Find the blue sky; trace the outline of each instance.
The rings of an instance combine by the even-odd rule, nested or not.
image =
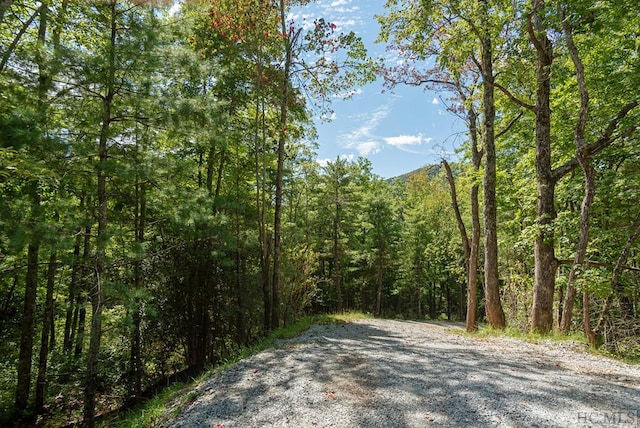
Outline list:
[[[332,107],[335,112],[334,119],[330,122],[315,121],[318,131],[318,162],[323,163],[339,156],[350,158],[364,156],[371,161],[374,173],[386,178],[397,176],[429,164],[438,163],[442,157],[453,159],[455,148],[460,146],[464,136],[464,122],[446,111],[438,94],[414,87],[397,87],[391,92],[383,90],[382,80],[358,89],[350,100],[335,99]],[[302,18],[309,22],[321,17],[337,25],[337,31],[353,31],[362,38],[372,56],[389,56],[384,45],[374,44],[379,26],[373,15],[386,13],[383,7],[384,0],[318,0],[302,8],[293,18],[297,20]]]

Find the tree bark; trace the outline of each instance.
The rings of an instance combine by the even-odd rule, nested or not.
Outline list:
[[[31,376],[33,349],[33,336],[35,332],[35,312],[37,296],[38,273],[40,238],[36,229],[37,222],[41,221],[41,215],[42,211],[40,207],[41,199],[37,179],[28,185],[32,201],[32,210],[30,222],[32,236],[28,245],[27,266],[22,326],[17,375],[16,396],[16,408],[22,410],[27,407],[30,393]],[[35,53],[36,62],[38,67],[37,107],[41,123],[46,126],[46,118],[47,108],[46,97],[48,88],[49,78],[46,72],[42,50],[46,41],[48,13],[47,3],[43,2],[23,27],[21,31],[25,30],[36,16],[40,16],[37,36],[38,46]],[[1,72],[11,52],[15,47],[15,45],[7,50],[0,67]],[[22,34],[19,33],[13,41],[17,43]]]
[[[380,236],[380,229],[378,228],[376,232],[378,235],[378,243],[380,243],[380,248],[378,248],[378,258],[376,280],[376,315],[380,317],[382,314],[382,294],[384,282],[385,273],[385,269],[386,247],[384,241]]]
[[[36,299],[38,278],[39,248],[39,241],[35,238],[28,246],[27,261],[27,272],[26,276],[24,302],[22,314],[21,335],[17,373],[16,399],[15,404],[17,409],[25,410],[28,404],[30,392],[32,362]]]
[[[484,280],[486,312],[487,320],[492,327],[502,329],[506,324],[505,317],[501,302],[499,283],[498,260],[497,225],[496,176],[495,123],[494,81],[492,55],[493,56],[492,41],[488,33],[481,38],[482,47],[481,60],[483,83],[483,142],[485,157],[485,169],[483,183],[484,192],[485,256]]]
[[[634,108],[639,104],[636,100],[624,106],[613,119],[609,121],[609,125],[595,143],[588,144],[585,137],[585,131],[587,126],[589,109],[589,92],[587,87],[584,67],[573,37],[573,29],[570,22],[566,18],[562,6],[558,6],[558,13],[562,22],[564,36],[571,59],[574,64],[581,102],[579,114],[574,133],[576,152],[575,160],[583,170],[584,180],[584,195],[581,208],[580,227],[580,236],[573,266],[569,276],[560,327],[563,332],[567,332],[570,328],[572,319],[574,301],[576,293],[575,283],[579,269],[584,270],[586,266],[586,255],[589,238],[589,220],[591,208],[595,194],[595,178],[596,172],[590,163],[590,158],[609,145],[615,140],[614,134],[621,120]],[[589,293],[585,288],[583,298],[583,324],[585,332],[592,346],[596,345],[595,334],[591,328],[589,318]]]
[[[286,18],[286,4],[285,0],[280,0],[279,5],[281,29],[283,35],[284,55],[285,53],[280,104],[279,132],[277,156],[276,186],[275,190],[274,227],[273,269],[272,290],[271,327],[275,329],[279,327],[280,321],[280,291],[281,245],[281,231],[283,188],[284,164],[286,143],[287,137],[288,115],[288,109],[290,94],[290,87],[292,55],[294,32],[287,29]]]
[[[469,267],[467,281],[468,288],[467,293],[467,304],[466,325],[467,331],[473,331],[477,330],[477,316],[478,304],[477,299],[478,279],[479,250],[481,231],[479,201],[479,185],[474,179],[474,184],[472,185],[470,197],[472,222],[472,233],[470,247]],[[472,144],[472,160],[475,174],[479,172],[483,155],[483,150],[478,148],[477,125],[477,114],[472,108],[469,112],[470,131]]]
[[[261,90],[262,90],[262,64],[258,60],[257,67],[257,76],[258,94],[256,100],[255,113],[254,154],[255,167],[256,189],[256,199],[258,230],[258,236],[260,252],[260,280],[263,297],[263,307],[264,311],[263,322],[263,328],[265,332],[270,331],[271,319],[271,305],[270,262],[270,244],[271,240],[268,236],[266,228],[266,213],[267,209],[266,186],[266,179],[267,175],[266,168],[266,129],[264,103]]]
[[[332,273],[334,285],[336,290],[337,304],[337,313],[343,313],[343,307],[342,286],[341,282],[342,278],[340,258],[340,247],[339,243],[340,233],[340,206],[338,198],[338,183],[336,183],[335,208],[335,215],[333,225],[333,271]]]
[[[551,69],[553,58],[553,48],[552,43],[547,36],[537,9],[544,7],[544,0],[534,0],[534,10],[528,18],[528,28],[529,36],[536,49],[537,55],[537,86],[535,111],[536,119],[535,129],[536,151],[536,159],[537,199],[536,216],[537,232],[534,247],[534,254],[535,260],[533,301],[531,319],[531,331],[545,334],[553,328],[553,300],[555,289],[555,276],[557,265],[554,248],[554,242],[553,223],[556,217],[555,203],[555,190],[556,180],[553,174],[551,159],[551,113],[550,104],[551,82]]]
[[[585,151],[587,145],[585,139],[585,131],[588,119],[589,99],[589,92],[586,85],[584,68],[573,38],[573,30],[570,24],[566,19],[562,7],[558,5],[558,10],[562,23],[564,36],[568,49],[576,70],[576,75],[581,101],[581,105],[574,136],[576,147],[576,159],[582,168],[584,177],[584,195],[581,208],[579,240],[574,262],[567,283],[567,290],[563,304],[563,310],[560,327],[561,331],[566,333],[570,330],[576,289],[575,283],[579,274],[587,268],[585,262],[589,239],[589,225],[590,213],[595,193],[595,179],[596,171],[591,165]],[[586,334],[591,344],[595,345],[594,336],[590,326],[589,315],[589,294],[585,284],[584,296],[583,319]]]
[[[48,357],[50,350],[49,346],[50,332],[53,325],[53,297],[56,273],[57,273],[57,258],[54,250],[50,255],[47,274],[47,284],[45,304],[45,309],[43,317],[39,362],[35,393],[35,409],[37,414],[41,414],[44,407]]]
[[[90,289],[89,282],[90,284],[89,275],[90,272],[89,267],[91,248],[91,231],[92,227],[89,222],[85,228],[82,261],[82,268],[81,272],[83,277],[80,283],[80,288],[77,295],[78,318],[77,321],[77,333],[75,342],[74,357],[80,357],[84,346],[86,317],[86,310],[87,294]]]
[[[91,428],[95,426],[95,410],[97,387],[98,363],[102,331],[102,312],[104,301],[104,295],[103,284],[105,272],[105,263],[107,239],[107,229],[108,197],[106,189],[106,174],[108,158],[108,143],[110,126],[112,119],[112,105],[116,92],[115,83],[117,23],[117,0],[111,0],[108,6],[110,23],[109,48],[105,93],[103,101],[102,123],[100,132],[98,152],[99,160],[97,167],[97,191],[98,205],[95,268],[95,279],[91,293],[92,318],[89,349],[87,357],[87,364],[84,393],[83,426]]]
[[[479,186],[475,180],[472,186],[470,197],[471,206],[472,228],[471,240],[469,240],[462,218],[457,201],[457,195],[454,177],[448,162],[443,161],[451,191],[452,203],[461,236],[463,250],[465,257],[465,263],[467,279],[466,324],[466,331],[472,332],[477,330],[477,299],[479,246],[481,229],[479,211]],[[467,117],[471,142],[472,160],[474,173],[478,173],[483,155],[483,151],[478,149],[477,118],[477,114],[473,108],[470,108],[467,113]]]
[[[65,320],[63,344],[63,349],[65,353],[71,352],[72,344],[73,317],[76,306],[76,295],[78,287],[78,282],[80,266],[80,251],[81,235],[79,231],[74,242],[74,248],[72,258],[71,275],[71,279],[69,284]]]
[[[134,289],[136,294],[134,295],[132,320],[133,324],[131,334],[131,338],[129,390],[130,395],[135,401],[139,400],[142,394],[142,379],[143,375],[141,323],[142,323],[142,309],[137,292],[143,288],[142,256],[140,255],[134,264]],[[135,197],[136,203],[134,212],[135,236],[135,240],[138,245],[142,246],[145,238],[146,216],[146,187],[143,179],[140,175],[140,171],[136,171]],[[140,151],[140,145],[136,149]]]

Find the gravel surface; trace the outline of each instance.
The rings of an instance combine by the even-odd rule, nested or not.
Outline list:
[[[640,427],[640,367],[585,353],[581,344],[549,342],[530,343],[508,338],[475,338],[455,334],[450,324],[379,320],[362,320],[342,325],[316,325],[297,338],[281,342],[279,347],[259,353],[226,369],[200,384],[180,415],[163,426],[170,427],[421,427],[430,426],[475,427]]]

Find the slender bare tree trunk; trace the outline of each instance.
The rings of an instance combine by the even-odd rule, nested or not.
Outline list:
[[[379,250],[377,271],[376,278],[376,316],[382,316],[382,294],[384,282],[385,272],[385,267],[386,247],[382,239],[378,237],[378,243],[379,241],[382,245]],[[378,234],[380,233],[378,230]]]
[[[487,31],[482,38],[481,67],[483,82],[483,144],[485,156],[485,169],[483,182],[484,196],[484,220],[485,226],[484,230],[485,240],[484,252],[485,256],[484,267],[485,282],[484,280],[486,314],[489,324],[495,328],[504,328],[506,324],[505,316],[502,306],[499,285],[498,258],[497,225],[496,176],[495,123],[495,112],[493,62],[493,55],[492,40]],[[488,11],[484,11],[485,18]],[[484,27],[488,28],[488,24]]]
[[[452,203],[461,236],[462,244],[465,257],[467,280],[466,323],[466,328],[468,332],[477,331],[477,307],[478,267],[480,235],[481,231],[479,209],[479,186],[476,182],[472,185],[470,197],[471,203],[472,225],[472,231],[471,240],[469,240],[464,223],[463,223],[458,204],[454,177],[448,162],[443,161],[451,191]],[[483,154],[483,151],[478,149],[477,115],[474,109],[470,108],[467,115],[469,130],[472,146],[472,160],[475,173],[479,171]]]
[[[104,293],[103,286],[105,271],[105,260],[106,254],[108,199],[106,184],[107,178],[108,144],[110,126],[112,119],[112,105],[116,92],[115,81],[117,24],[117,0],[111,0],[109,4],[110,33],[109,38],[109,50],[107,78],[103,99],[103,109],[101,130],[98,144],[97,189],[98,206],[95,268],[95,281],[90,294],[91,298],[92,314],[90,340],[85,381],[83,417],[83,426],[91,428],[95,426],[95,410],[97,387],[98,361],[102,332],[102,313],[104,302]]]
[[[76,306],[76,296],[78,289],[78,284],[80,265],[80,253],[81,235],[78,231],[74,244],[71,278],[69,285],[65,320],[63,344],[63,349],[66,353],[70,352],[72,347],[73,318]]]
[[[38,414],[42,413],[45,399],[45,394],[48,358],[50,350],[49,345],[50,333],[53,322],[53,309],[54,304],[53,299],[55,280],[57,269],[57,258],[54,250],[50,255],[47,274],[47,284],[45,304],[45,309],[43,317],[39,362],[35,393],[35,409]]]
[[[80,288],[77,295],[77,305],[78,309],[77,322],[77,333],[75,341],[74,356],[76,357],[80,357],[82,353],[84,345],[85,337],[86,311],[87,294],[90,289],[90,282],[89,278],[90,274],[90,265],[89,267],[91,248],[91,231],[92,227],[90,223],[88,223],[85,230],[83,246],[82,265],[81,274],[82,272],[82,278],[80,282]]]
[[[258,89],[256,98],[255,115],[255,129],[254,138],[256,189],[256,198],[258,229],[258,235],[260,251],[260,259],[261,285],[263,296],[263,306],[264,310],[263,327],[264,331],[269,331],[271,324],[271,307],[270,258],[270,244],[271,240],[268,235],[266,227],[266,213],[267,209],[266,186],[266,135],[265,109],[262,91],[263,85],[263,67],[261,62],[260,55],[256,65],[257,83]],[[263,47],[260,46],[260,53]]]
[[[292,54],[295,32],[287,30],[286,15],[286,0],[279,0],[281,28],[282,35],[286,35],[283,39],[284,50],[285,55],[282,82],[280,105],[279,133],[277,157],[277,163],[274,217],[274,233],[272,294],[271,323],[271,328],[278,328],[280,323],[280,300],[281,240],[281,232],[283,188],[284,164],[287,135],[288,117],[288,109],[290,94]]]
[[[335,209],[335,214],[333,226],[333,257],[334,261],[332,274],[337,297],[337,312],[342,314],[344,310],[343,308],[342,285],[342,278],[340,258],[340,247],[339,243],[340,233],[340,208],[338,200],[338,188],[336,185],[336,193],[335,197],[336,202]]]
[[[25,291],[17,376],[16,395],[15,405],[19,409],[26,409],[30,394],[33,348],[33,337],[35,333],[35,314],[37,295],[40,237],[35,230],[35,226],[41,219],[42,211],[40,207],[41,198],[37,180],[34,180],[29,186],[32,202],[32,210],[30,223],[32,235],[27,251],[27,271],[25,283]],[[35,55],[38,68],[37,107],[41,123],[46,126],[47,106],[46,100],[50,79],[45,67],[43,51],[46,41],[48,21],[48,7],[44,1],[30,19],[40,16],[37,36],[38,44]],[[8,59],[6,55],[0,68],[0,72]],[[5,54],[10,54],[10,47]],[[31,24],[26,22],[24,28]],[[16,41],[21,36],[17,34]]]
[[[17,409],[26,409],[28,402],[30,393],[34,330],[35,326],[35,315],[38,275],[39,251],[39,242],[35,240],[28,245],[26,282],[23,309],[22,313],[21,336],[19,351],[19,357],[17,371],[17,376],[16,399],[15,404]]]
[[[136,401],[142,396],[142,378],[144,373],[142,361],[142,337],[141,333],[142,313],[142,308],[139,301],[139,297],[136,295],[133,302],[132,317],[133,327],[131,333],[131,337],[129,389],[130,396]],[[135,239],[138,244],[143,245],[145,237],[144,235],[146,224],[146,188],[143,177],[141,177],[139,171],[136,171],[135,196],[135,208],[134,213],[135,233]],[[143,281],[142,258],[141,256],[134,262],[134,289],[137,291],[143,289]]]

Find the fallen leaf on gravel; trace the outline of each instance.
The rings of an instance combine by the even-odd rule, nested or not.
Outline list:
[[[256,369],[252,372],[255,374],[256,374],[260,371],[257,369]]]
[[[224,425],[219,423],[218,422],[215,426],[215,428],[224,428]]]
[[[335,399],[336,397],[336,393],[333,391],[329,391],[325,393],[325,395],[326,397]]]

